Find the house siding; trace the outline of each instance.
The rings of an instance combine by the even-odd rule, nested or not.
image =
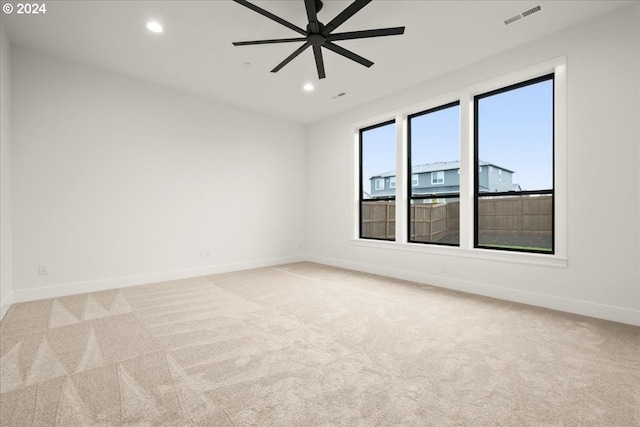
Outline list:
[[[488,184],[487,188],[488,188],[493,192],[497,192],[512,191],[512,173],[503,169],[496,167],[497,166],[488,165],[483,168],[483,172],[487,175]],[[500,179],[500,169],[502,172],[502,176]]]
[[[412,187],[412,189],[414,194],[427,194],[447,192],[455,191],[459,191],[460,181],[458,169],[453,169],[444,171],[444,182],[440,184],[432,184],[432,176],[435,172],[419,173],[419,187]]]
[[[440,184],[432,184],[432,175],[439,171],[418,173],[418,187],[412,187],[412,195],[426,195],[444,193],[458,192],[460,187],[460,180],[459,169],[450,169],[445,171],[444,182]],[[492,165],[484,164],[479,174],[480,187],[484,189],[490,189],[491,192],[512,191],[513,172]],[[392,177],[383,177],[378,176],[370,178],[371,188],[371,198],[394,197],[396,188],[390,188],[390,181]],[[383,190],[375,190],[375,180],[384,179],[385,185]],[[502,177],[500,180],[500,169],[502,172]],[[396,181],[396,187],[400,184]]]

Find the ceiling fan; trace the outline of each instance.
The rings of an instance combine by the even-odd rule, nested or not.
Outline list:
[[[322,0],[304,0],[308,21],[306,30],[299,27],[245,0],[233,0],[240,4],[301,34],[304,37],[237,42],[233,42],[233,46],[240,46],[264,44],[299,42],[305,43],[301,46],[274,68],[271,72],[277,72],[308,48],[313,47],[318,76],[321,80],[326,77],[321,47],[323,47],[369,68],[374,63],[360,56],[334,43],[336,41],[386,36],[399,35],[403,34],[405,27],[397,27],[337,33],[332,32],[373,0],[356,0],[329,22],[325,25],[318,20],[317,14],[322,8],[323,4]]]

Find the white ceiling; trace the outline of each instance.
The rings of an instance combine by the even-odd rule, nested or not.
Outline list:
[[[297,33],[234,2],[223,0],[193,1],[46,1],[46,15],[32,16],[2,14],[2,22],[12,43],[90,64],[124,74],[212,97],[237,106],[307,124],[400,90],[522,44],[633,3],[616,1],[423,1],[375,0],[340,27],[336,32],[399,26],[406,26],[405,35],[335,42],[376,63],[368,69],[323,48],[327,78],[319,81],[310,48],[276,74],[269,71],[302,44],[296,43],[235,47],[230,43],[237,41],[290,37],[300,37]],[[304,0],[264,1],[253,0],[256,4],[302,28],[307,27]],[[352,2],[342,0],[325,0],[324,8],[317,16],[325,24]],[[543,11],[506,27],[501,21],[539,4],[543,4]],[[161,34],[150,33],[145,26],[151,18],[164,24],[165,31]],[[304,82],[313,82],[317,89],[310,94],[302,91]],[[339,92],[346,92],[347,96],[331,99]]]

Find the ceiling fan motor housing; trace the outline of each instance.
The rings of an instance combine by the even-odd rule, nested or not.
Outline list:
[[[321,46],[325,43],[326,39],[322,34],[318,33],[310,33],[307,37],[307,42],[313,46]]]

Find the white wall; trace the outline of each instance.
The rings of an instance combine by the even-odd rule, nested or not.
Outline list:
[[[639,91],[640,55],[638,5],[617,13],[534,42],[352,111],[310,126],[308,130],[308,236],[309,252],[316,261],[388,275],[476,293],[640,325],[639,230],[639,158],[640,122]],[[568,267],[555,267],[473,259],[465,257],[432,255],[386,248],[354,245],[352,225],[354,141],[353,125],[372,117],[545,61],[567,54],[567,89]],[[442,273],[442,266],[448,266],[448,273]]]
[[[14,301],[20,301],[265,265],[300,259],[304,235],[305,135],[304,127],[240,110],[212,100],[178,92],[13,46],[12,53],[13,178],[14,188]],[[38,265],[48,266],[48,275],[39,275]],[[210,258],[199,259],[199,250],[209,250]]]
[[[12,275],[12,164],[10,118],[10,47],[4,28],[0,28],[0,151],[0,253],[0,320],[4,315],[11,303]]]
[[[639,6],[629,9],[511,51],[308,127],[306,139],[303,127],[247,112],[226,105],[12,46],[11,55],[11,129],[9,133],[8,47],[2,34],[2,274],[0,302],[13,302],[297,260],[305,253],[313,260],[640,325],[639,259],[640,170],[640,57]],[[478,260],[352,245],[353,123],[564,54],[568,56],[568,89],[569,267],[561,268]],[[600,233],[613,203],[619,215]],[[604,168],[613,176],[612,181],[595,179]],[[39,277],[37,266],[48,265],[49,275]],[[199,250],[210,250],[209,259],[198,259]],[[13,264],[11,257],[11,229],[13,233]],[[448,266],[448,274],[441,274],[441,266]]]

